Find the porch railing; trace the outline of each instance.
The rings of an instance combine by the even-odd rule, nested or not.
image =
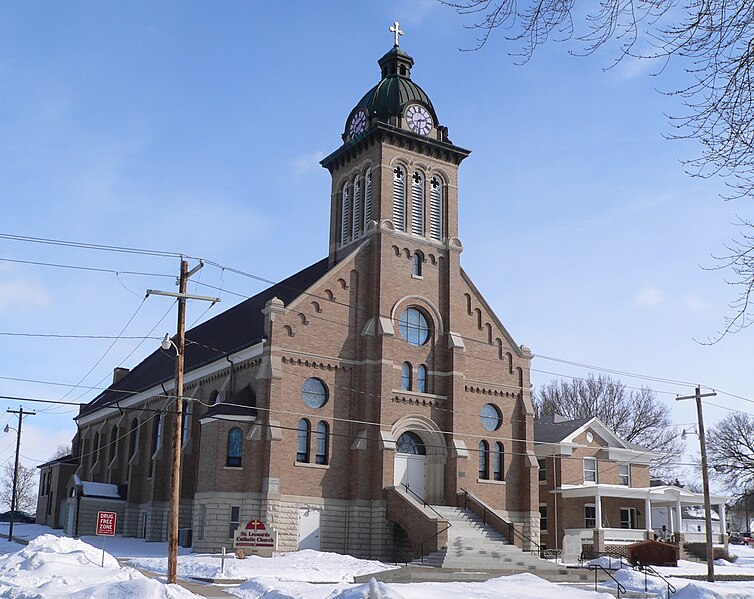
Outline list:
[[[706,543],[706,532],[681,532],[684,537],[684,541],[687,543]],[[713,544],[719,545],[723,545],[723,535],[718,532],[712,532],[712,540]]]

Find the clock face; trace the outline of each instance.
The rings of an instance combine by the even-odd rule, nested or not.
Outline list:
[[[409,106],[406,112],[406,120],[408,125],[411,130],[418,134],[426,136],[431,130],[433,125],[432,118],[427,109],[420,105],[414,104]]]
[[[362,133],[366,129],[367,116],[365,110],[359,110],[354,115],[351,120],[349,128],[349,138],[352,139],[356,136]]]

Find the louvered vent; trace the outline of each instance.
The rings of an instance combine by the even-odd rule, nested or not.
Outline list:
[[[350,201],[348,185],[346,183],[343,188],[342,197],[342,212],[341,216],[342,220],[341,235],[341,245],[346,245],[349,240],[348,233],[349,235],[350,209]]]
[[[394,168],[393,189],[393,223],[396,230],[406,231],[406,195],[405,172],[401,167]]]
[[[432,177],[430,184],[430,238],[437,240],[442,240],[442,186],[440,180],[436,177]]]
[[[367,171],[365,179],[364,204],[364,226],[363,230],[366,231],[368,225],[372,218],[372,176],[371,169]]]
[[[358,239],[360,235],[361,219],[361,181],[358,174],[354,181],[353,192],[353,202],[352,237],[354,240]]]
[[[412,216],[411,227],[412,233],[420,236],[424,236],[424,219],[425,203],[424,176],[419,171],[415,171],[412,177],[412,195],[411,218]]]

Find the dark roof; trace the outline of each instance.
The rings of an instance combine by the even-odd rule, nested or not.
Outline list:
[[[189,372],[233,352],[237,352],[260,341],[264,333],[264,318],[262,310],[270,299],[277,296],[286,306],[323,276],[328,271],[328,259],[325,258],[287,278],[186,332],[185,371]],[[79,411],[79,417],[167,381],[173,379],[175,366],[174,354],[158,349]]]
[[[78,459],[70,454],[57,458],[52,459],[44,463],[38,465],[37,468],[42,468],[52,466],[57,464],[68,465],[78,465]]]
[[[558,443],[577,430],[592,419],[591,417],[569,420],[565,420],[562,416],[554,414],[548,414],[534,421],[534,436],[535,442],[550,443]]]

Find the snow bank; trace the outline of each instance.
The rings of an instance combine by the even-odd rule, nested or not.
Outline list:
[[[174,585],[167,586],[155,580],[150,580],[132,568],[121,568],[115,558],[108,553],[104,553],[104,567],[101,567],[103,555],[102,551],[79,540],[42,534],[21,550],[0,557],[0,596],[12,599],[38,599],[44,597],[65,597],[69,599],[123,599],[137,597],[141,599],[189,599],[197,596]]]

